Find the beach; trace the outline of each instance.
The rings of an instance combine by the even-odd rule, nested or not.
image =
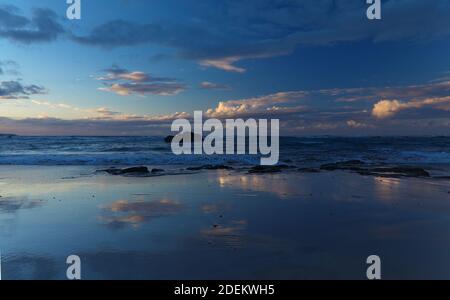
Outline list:
[[[2,260],[2,279],[66,279],[66,257],[77,254],[81,259],[83,279],[355,279],[366,279],[367,256],[378,255],[382,261],[383,279],[450,279],[450,181],[446,179],[365,175],[346,170],[317,170],[310,172],[286,169],[275,173],[250,173],[248,169],[208,170],[163,174],[159,176],[125,176],[96,171],[110,166],[1,165],[0,171],[0,245]],[[185,166],[148,166],[149,169],[157,168],[177,170]]]

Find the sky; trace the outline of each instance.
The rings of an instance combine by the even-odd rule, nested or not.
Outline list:
[[[194,111],[201,110],[206,118],[264,118],[280,120],[282,135],[304,136],[319,135],[450,135],[450,0],[382,0],[382,20],[368,20],[366,16],[367,5],[364,0],[150,0],[81,0],[81,20],[70,20],[66,18],[67,0],[17,0],[0,2],[0,132],[26,135],[169,135],[171,122],[178,118],[191,118]]]

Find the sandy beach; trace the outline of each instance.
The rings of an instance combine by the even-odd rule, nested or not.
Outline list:
[[[324,171],[317,173],[306,173],[287,171],[275,174],[253,174],[240,170],[202,170],[190,174],[152,177],[129,177],[95,173],[99,166],[0,166],[0,243],[3,279],[65,279],[66,257],[72,254],[79,255],[83,262],[83,279],[365,279],[367,266],[365,259],[374,253],[383,259],[383,275],[385,279],[450,279],[450,239],[450,182],[446,180],[419,178],[389,178],[356,174],[345,171]]]

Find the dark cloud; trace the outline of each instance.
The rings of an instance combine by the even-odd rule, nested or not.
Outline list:
[[[26,17],[19,15],[16,8],[11,6],[7,7],[0,7],[0,37],[6,38],[12,41],[28,44],[39,42],[48,42],[56,40],[59,36],[65,32],[63,26],[58,22],[56,14],[52,10],[46,9],[34,9],[30,20]]]
[[[245,68],[237,65],[242,60],[264,58],[290,54],[297,48],[303,46],[323,46],[343,42],[370,40],[374,42],[406,40],[413,41],[431,39],[450,34],[450,2],[446,0],[383,0],[383,20],[379,22],[370,22],[366,17],[367,4],[360,0],[227,0],[218,2],[196,1],[191,4],[195,7],[184,17],[159,23],[145,22],[140,23],[121,19],[109,21],[94,28],[86,33],[70,33],[71,39],[78,43],[103,48],[132,47],[140,45],[152,44],[174,49],[179,57],[196,61],[203,66],[239,73],[245,72]],[[31,18],[21,15],[15,7],[0,6],[0,37],[23,43],[48,42],[53,41],[67,31],[58,20],[57,15],[49,9],[34,9]]]
[[[27,99],[30,95],[43,94],[45,93],[45,89],[43,87],[36,85],[24,85],[18,81],[4,81],[0,83],[0,99]]]
[[[10,74],[13,75],[18,75],[19,73],[17,69],[18,69],[18,65],[16,62],[9,60],[2,60],[4,61],[0,61],[0,75]]]
[[[164,32],[159,25],[153,24],[142,25],[122,20],[117,20],[108,22],[97,27],[92,30],[89,35],[83,36],[73,36],[73,39],[79,43],[107,48],[111,48],[123,46],[135,46],[144,43],[162,41]]]
[[[150,43],[175,48],[181,57],[198,61],[202,66],[218,68],[226,71],[243,73],[246,69],[234,65],[243,59],[262,58],[290,54],[299,46],[329,45],[334,43],[364,40],[381,41],[420,40],[433,38],[450,34],[450,3],[446,0],[413,0],[383,1],[383,22],[370,22],[366,17],[367,6],[363,0],[309,0],[305,1],[289,0],[226,0],[219,3],[206,2],[196,3],[196,9],[191,19],[177,20],[177,24],[143,24],[122,20],[112,21],[99,26],[86,35],[74,35],[73,39],[79,43],[106,48],[133,46]]]
[[[104,82],[105,87],[99,88],[101,90],[115,93],[122,96],[133,95],[139,95],[144,96],[150,94],[155,95],[166,96],[175,95],[185,90],[187,86],[173,78],[155,77],[148,73],[140,71],[129,71],[116,66],[115,67],[105,70],[107,74],[96,79]]]
[[[164,136],[170,132],[170,125],[173,119],[165,119],[159,120],[147,119],[143,117],[136,117],[117,120],[108,118],[86,119],[78,119],[72,120],[53,118],[39,118],[13,119],[5,117],[0,117],[0,128],[2,128],[2,132],[12,133],[22,135],[103,135],[107,136],[116,135],[147,135],[151,134]]]

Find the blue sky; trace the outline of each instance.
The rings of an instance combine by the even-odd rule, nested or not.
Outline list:
[[[190,118],[194,110],[203,110],[206,116],[221,118],[280,118],[283,135],[399,135],[422,134],[445,135],[450,133],[450,3],[445,0],[412,0],[382,1],[382,20],[370,21],[366,18],[366,4],[359,0],[225,0],[221,1],[165,0],[140,1],[136,0],[82,0],[82,19],[70,21],[65,17],[67,5],[64,0],[17,0],[13,2],[0,1],[0,131],[24,134],[121,134],[151,135],[167,133],[171,120],[180,117]]]

